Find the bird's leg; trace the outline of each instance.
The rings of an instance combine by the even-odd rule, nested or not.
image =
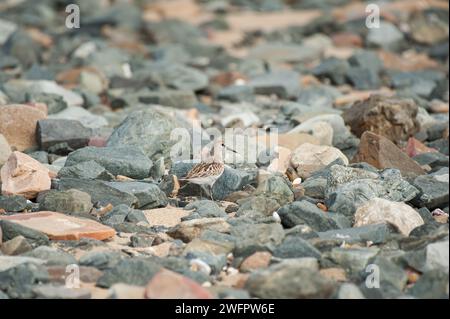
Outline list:
[[[213,189],[212,191],[213,185],[211,185],[210,188],[210,196],[212,201],[214,201],[213,194]]]

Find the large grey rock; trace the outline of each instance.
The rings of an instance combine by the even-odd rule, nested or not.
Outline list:
[[[11,299],[26,298],[30,298],[34,297],[32,290],[32,286],[49,281],[49,275],[44,265],[45,261],[39,259],[19,256],[0,256],[0,290],[6,293]]]
[[[101,217],[101,221],[106,224],[111,225],[119,224],[124,223],[128,215],[132,210],[129,206],[122,204],[116,206],[110,211],[103,216]]]
[[[115,146],[130,145],[139,146],[147,157],[154,161],[160,157],[169,158],[171,148],[178,142],[175,140],[171,140],[171,132],[175,129],[184,127],[181,123],[172,117],[159,111],[149,109],[138,111],[130,113],[126,119],[114,130],[107,143],[108,146]],[[180,146],[185,146],[189,149],[189,143],[179,142]]]
[[[254,224],[250,226],[245,224],[236,226],[231,229],[231,235],[237,238],[234,253],[237,256],[248,256],[257,251],[273,251],[282,241],[285,235],[282,226],[279,224],[271,223],[273,224]]]
[[[185,208],[187,210],[193,210],[193,213],[190,215],[196,215],[197,218],[209,218],[220,217],[225,218],[228,216],[225,212],[224,209],[219,207],[215,202],[207,200],[200,200],[188,204]]]
[[[291,258],[312,257],[320,259],[321,255],[320,251],[319,251],[307,241],[299,237],[290,236],[286,237],[282,244],[281,244],[274,250],[273,255],[280,258]]]
[[[423,274],[415,284],[407,292],[413,296],[417,298],[426,299],[449,299],[449,273],[444,270],[433,270]]]
[[[317,233],[320,238],[324,239],[341,240],[347,243],[355,243],[360,242],[364,243],[369,241],[375,244],[380,244],[385,242],[389,237],[390,231],[388,225],[384,224],[375,224],[366,226],[333,230],[322,232]]]
[[[260,298],[275,298],[296,299],[327,298],[331,296],[336,288],[334,283],[330,280],[325,278],[318,272],[301,266],[294,263],[290,262],[288,263],[281,263],[270,266],[268,269],[252,273],[247,282],[245,288],[249,291],[252,296]]]
[[[152,164],[152,163],[142,152],[138,147],[127,145],[122,146],[106,147],[101,148],[93,147],[86,147],[70,153],[66,161],[65,167],[69,167],[87,161],[94,161],[101,165],[114,175],[123,175],[131,178],[140,179],[148,178]]]
[[[351,216],[355,213],[356,209],[369,200],[373,198],[380,198],[396,202],[406,202],[412,200],[419,192],[417,189],[402,178],[400,171],[393,169],[386,169],[379,174],[358,168],[345,167],[337,165],[331,167],[328,179],[326,193],[326,204],[330,211],[336,212],[347,216]]]
[[[350,248],[350,249],[338,247],[339,248],[333,248],[330,254],[331,259],[338,264],[348,271],[352,274],[357,274],[364,271],[370,260],[378,254],[379,250],[378,248]]]
[[[72,165],[64,167],[59,170],[58,175],[59,178],[75,178],[82,179],[99,180],[110,181],[114,179],[114,176],[109,172],[102,166],[95,161],[91,160]]]
[[[114,206],[121,204],[124,204],[128,206],[132,206],[136,204],[138,200],[134,195],[124,192],[120,191],[117,189],[108,185],[101,181],[93,180],[89,180],[69,178],[64,178],[59,181],[57,185],[58,190],[64,191],[71,189],[76,189],[86,193],[90,195],[93,203],[98,203],[103,206],[105,206],[110,203]]]
[[[421,192],[418,196],[414,201],[415,204],[422,207],[424,206],[430,209],[439,208],[443,207],[448,206],[449,200],[449,182],[439,181],[435,176],[423,175],[424,176],[419,176],[414,180],[413,185]]]
[[[105,288],[108,288],[117,283],[123,283],[131,285],[145,286],[161,268],[161,266],[150,260],[142,258],[134,258],[124,259],[111,269],[106,270],[102,276],[97,280],[97,286]]]
[[[159,207],[163,207],[167,205],[168,201],[166,195],[160,189],[156,184],[140,182],[106,182],[105,184],[122,192],[127,193],[136,197],[137,199],[136,207],[142,209],[151,209]]]
[[[425,270],[427,271],[431,270],[436,269],[443,271],[449,272],[449,241],[447,240],[445,241],[437,242],[429,244],[426,248],[425,253],[426,253]]]
[[[256,177],[256,171],[246,171],[229,167],[225,167],[224,173],[222,175],[215,183],[212,190],[213,196],[214,199],[221,200],[225,198],[233,192],[243,190],[244,186],[255,183]]]
[[[380,286],[383,286],[387,284],[391,285],[398,289],[399,291],[403,291],[408,281],[408,277],[407,273],[403,268],[387,258],[382,256],[378,256],[373,259],[370,263],[377,266],[379,270],[380,278]],[[366,272],[366,274],[370,274],[370,272]]]
[[[36,134],[38,143],[43,150],[47,150],[53,146],[62,143],[67,143],[68,146],[73,149],[78,149],[87,146],[92,133],[91,129],[84,127],[79,121],[63,119],[44,119],[37,122]]]
[[[273,175],[268,177],[264,182],[260,184],[256,190],[255,195],[263,195],[271,198],[277,201],[279,205],[284,205],[289,203],[294,200],[294,195],[292,190],[287,179],[282,176],[277,175]]]
[[[0,194],[0,209],[2,209],[6,211],[7,212],[19,212],[23,211],[28,208],[30,208],[30,206],[27,201],[27,199],[22,196],[11,195],[9,196],[1,196]]]
[[[89,213],[93,206],[90,195],[81,191],[75,189],[71,189],[66,191],[51,191],[46,194],[39,204],[39,210],[44,211],[52,211],[65,213],[70,214],[77,213],[81,214],[85,214]]]
[[[338,227],[337,224],[320,209],[315,205],[307,201],[303,200],[286,205],[281,208],[277,212],[281,219],[282,223],[285,227],[291,228],[297,225],[306,225],[310,227],[315,231],[325,231],[339,228]]]
[[[81,266],[94,267],[101,270],[105,270],[114,267],[122,258],[121,252],[111,251],[90,251],[83,255],[79,259],[79,263]]]

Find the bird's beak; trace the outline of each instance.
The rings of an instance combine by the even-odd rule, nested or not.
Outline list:
[[[222,146],[223,147],[228,150],[234,153],[238,153],[233,149],[232,149],[225,145],[223,143]]]

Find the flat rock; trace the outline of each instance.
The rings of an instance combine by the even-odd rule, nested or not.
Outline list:
[[[121,175],[136,179],[143,179],[149,176],[152,163],[142,152],[138,147],[125,145],[124,146],[106,147],[101,148],[93,147],[85,147],[74,152],[70,153],[66,161],[65,167],[69,167],[87,161],[94,161],[105,168],[111,173],[115,175]]]
[[[283,258],[295,258],[312,257],[320,260],[321,255],[320,251],[319,251],[307,241],[298,237],[290,236],[285,238],[285,240],[278,246],[276,248],[273,253],[274,257]]]
[[[36,131],[37,122],[47,117],[46,113],[37,108],[26,105],[8,105],[4,106],[0,106],[0,132],[6,139],[11,147],[13,147],[19,151],[23,151],[34,146],[37,146]]]
[[[156,226],[173,227],[181,223],[182,218],[187,216],[190,214],[187,210],[180,208],[168,206],[163,208],[159,208],[143,211],[146,216],[147,220],[151,226]]]
[[[213,299],[214,295],[196,282],[186,277],[169,270],[163,269],[156,274],[149,282],[146,287],[145,296],[148,299]]]
[[[21,215],[4,216],[0,217],[0,220],[5,220],[46,234],[50,239],[57,240],[78,240],[81,238],[91,238],[99,240],[104,240],[114,236],[115,232],[112,228],[102,225],[92,220],[77,218],[54,212],[50,212],[44,211],[44,212],[20,214]]]
[[[399,149],[396,145],[386,138],[380,135],[378,135],[372,132],[366,131],[361,137],[358,153],[354,157],[352,161],[353,163],[361,162],[365,162],[379,169],[392,168],[399,169],[403,176],[412,176],[423,175],[425,172],[419,164],[413,160],[405,153]]]
[[[66,143],[70,148],[75,150],[87,146],[92,133],[91,129],[84,127],[79,121],[63,119],[46,119],[37,121],[37,129],[36,133],[37,137],[37,142],[42,150],[46,150],[55,145],[62,143]]]
[[[51,185],[51,180],[49,174],[50,174],[48,169],[40,163],[26,154],[15,151],[11,155],[5,165],[1,168],[0,172],[2,184],[2,195],[20,195],[30,199],[35,198],[38,193],[50,189]]]
[[[422,217],[412,208],[406,204],[402,203],[394,202],[379,198],[373,198],[365,204],[358,208],[355,214],[355,221],[354,226],[356,227],[373,224],[383,223],[387,223],[391,224],[399,230],[399,232],[406,236],[415,228],[424,224]]]
[[[121,191],[106,184],[102,181],[94,180],[90,180],[70,178],[63,178],[58,183],[58,190],[65,191],[71,189],[76,189],[86,193],[90,195],[93,203],[98,203],[105,207],[108,204],[115,206],[122,204],[124,204],[131,207],[137,203],[137,199],[134,195]]]
[[[321,239],[341,240],[346,243],[355,243],[360,242],[364,243],[367,242],[371,242],[375,244],[380,244],[385,242],[388,238],[389,232],[389,227],[385,224],[374,224],[365,226],[341,229],[335,230],[331,230],[323,232],[318,232],[317,234]]]
[[[356,136],[361,137],[365,131],[369,131],[385,137],[395,143],[401,141],[405,141],[419,130],[419,125],[416,118],[418,113],[418,107],[413,100],[407,99],[401,99],[389,98],[377,95],[373,95],[366,101],[356,103],[349,109],[344,112],[343,116],[345,123],[350,126],[352,131]]]

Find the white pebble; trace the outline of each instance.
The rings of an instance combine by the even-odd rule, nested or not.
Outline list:
[[[275,221],[275,222],[280,223],[281,223],[281,219],[278,213],[277,212],[273,212],[272,216]]]
[[[206,274],[206,275],[210,275],[212,271],[210,266],[206,263],[203,261],[199,259],[192,259],[191,261],[190,259],[191,270],[195,271],[199,271]]]

